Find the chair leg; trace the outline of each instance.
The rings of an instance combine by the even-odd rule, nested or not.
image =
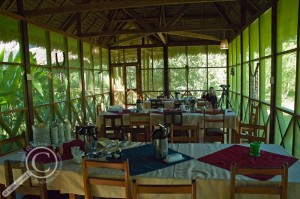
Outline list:
[[[4,199],[4,196],[3,198],[2,193],[5,189],[5,185],[4,184],[0,184],[0,199]]]

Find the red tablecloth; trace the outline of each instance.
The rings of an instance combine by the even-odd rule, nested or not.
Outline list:
[[[231,169],[231,164],[235,162],[237,166],[254,168],[259,167],[280,167],[285,161],[290,166],[295,163],[298,159],[288,156],[281,155],[269,152],[262,150],[260,152],[260,156],[254,157],[249,154],[250,150],[250,147],[247,147],[238,145],[235,145],[219,151],[197,159],[198,160],[218,167],[229,170]],[[253,176],[247,176],[261,181],[266,181],[270,179],[275,176],[263,175],[257,175]]]

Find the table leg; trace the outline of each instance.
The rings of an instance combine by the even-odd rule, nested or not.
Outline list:
[[[69,199],[76,199],[76,195],[74,194],[69,193]]]

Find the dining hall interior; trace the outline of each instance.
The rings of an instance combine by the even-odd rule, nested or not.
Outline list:
[[[247,199],[253,197],[260,199],[278,198],[295,199],[300,195],[300,84],[300,0],[148,0],[1,0],[0,5],[0,198],[49,198],[87,198],[184,198]]]

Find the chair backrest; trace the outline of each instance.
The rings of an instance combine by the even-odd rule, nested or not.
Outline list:
[[[93,198],[91,190],[91,185],[104,185],[120,187],[124,187],[125,189],[126,198],[131,198],[130,195],[130,180],[129,167],[129,163],[127,159],[121,162],[109,162],[105,161],[105,162],[93,160],[88,160],[85,158],[83,158],[82,165],[82,172],[84,184],[85,199],[91,199]],[[88,172],[89,168],[105,168],[117,170],[121,170],[123,171],[123,175],[121,179],[114,176],[111,177],[113,178],[103,177],[89,176]]]
[[[0,141],[0,156],[2,156],[9,153],[24,147],[26,146],[26,137],[25,132],[24,130],[21,134],[14,137],[3,140]],[[17,143],[19,146],[16,148],[8,145],[15,144],[13,143]],[[2,150],[6,147],[4,146],[8,146],[6,151]],[[14,150],[9,150],[9,149],[13,149]]]
[[[188,125],[190,126],[177,125],[171,124],[170,131],[170,139],[171,143],[176,142],[192,142],[196,143],[199,142],[200,127],[199,123],[196,125]],[[174,133],[175,131],[180,132],[180,136],[176,136]]]
[[[242,139],[243,140],[248,140],[248,143],[255,142],[263,142],[267,144],[268,142],[268,127],[265,125],[256,125],[240,123],[239,126],[239,130],[237,136],[237,142],[240,143]]]
[[[205,107],[206,103],[206,101],[202,99],[198,99],[197,102],[197,109],[202,109],[200,108]]]
[[[152,99],[151,102],[151,109],[164,108],[164,104],[162,100],[156,99]]]
[[[178,125],[182,125],[182,112],[180,111],[165,111],[164,114],[164,124],[167,126],[171,126],[171,124]]]
[[[147,127],[148,133],[146,135],[145,139],[148,141],[150,141],[150,135],[151,129],[150,112],[146,113],[139,113],[131,112],[129,115],[129,119],[130,127]]]
[[[32,171],[37,177],[38,183],[33,183],[34,179],[30,177],[6,198],[11,199],[15,199],[16,197],[16,192],[22,194],[26,194],[40,196],[41,199],[46,199],[48,198],[47,191],[47,185],[45,181],[46,180],[45,173],[44,165],[40,163],[36,162],[35,162],[34,166],[30,161],[27,165],[31,172]],[[13,183],[15,179],[20,176],[14,176],[14,174],[19,173],[15,171],[19,169],[22,173],[22,174],[26,172],[27,168],[22,161],[16,161],[6,160],[4,164],[6,179],[6,184],[9,185]]]
[[[138,199],[138,194],[190,194],[192,199],[196,199],[196,181],[194,180],[192,180],[191,184],[176,184],[168,185],[164,184],[160,185],[156,184],[155,185],[147,184],[138,184],[136,180],[133,180],[133,199]]]
[[[149,111],[148,113],[139,113],[131,112],[129,115],[129,122],[131,127],[136,126],[150,126],[150,115]]]
[[[148,130],[150,130],[146,127],[136,127],[138,128],[130,127],[124,127],[123,126],[122,131],[123,134],[126,140],[126,137],[128,141],[132,141],[134,142],[139,141],[146,142],[148,138]]]
[[[287,195],[288,175],[288,168],[287,163],[283,163],[282,167],[272,168],[243,168],[239,167],[234,164],[232,164],[231,169],[231,180],[230,199],[234,199],[236,193],[240,194],[244,193],[245,194],[265,194],[280,195],[280,199],[287,199]],[[236,179],[236,175],[280,175],[281,177],[280,185],[276,184],[267,184],[264,182],[257,181],[257,183],[253,184],[242,185],[238,184]]]
[[[204,114],[204,129],[211,128],[222,128],[224,131],[225,127],[225,110],[222,110],[215,109],[211,110],[206,110]]]
[[[123,125],[123,120],[122,115],[103,115],[103,124],[102,129],[103,137],[107,137],[113,139],[122,139],[121,129]]]
[[[251,124],[258,125],[259,119],[259,112],[260,106],[258,102],[250,102],[249,117],[249,124]]]

